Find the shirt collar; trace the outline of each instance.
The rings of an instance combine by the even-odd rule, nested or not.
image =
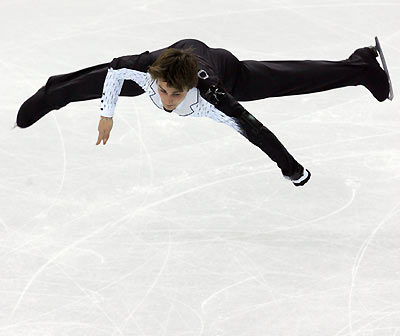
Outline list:
[[[194,112],[191,107],[199,102],[199,92],[197,88],[192,88],[187,92],[186,96],[182,102],[170,113],[174,112],[175,113],[182,116],[188,115]],[[154,81],[150,84],[150,90],[149,95],[154,104],[159,108],[165,111],[162,103],[161,98],[158,92],[158,85],[156,80],[152,80]]]

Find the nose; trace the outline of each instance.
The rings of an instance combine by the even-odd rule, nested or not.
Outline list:
[[[168,95],[166,100],[167,104],[168,105],[172,105],[173,103],[173,97]]]

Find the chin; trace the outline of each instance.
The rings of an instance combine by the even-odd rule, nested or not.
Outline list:
[[[163,105],[164,110],[168,112],[171,112],[175,109],[173,108],[168,108],[164,106]]]

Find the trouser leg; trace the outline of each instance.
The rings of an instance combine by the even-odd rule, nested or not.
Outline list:
[[[77,71],[71,73],[53,76],[49,78],[45,86],[41,88],[31,97],[23,103],[19,110],[17,117],[17,125],[23,129],[30,126],[52,110],[56,110],[61,108],[72,102],[82,101],[99,98],[101,97],[109,63],[105,63]],[[121,93],[122,96],[135,96],[144,92],[137,84],[132,81],[125,81]]]
[[[251,60],[241,61],[241,72],[232,94],[240,101],[248,101],[272,97],[295,95],[319,92],[342,87],[360,85],[368,67],[368,63],[360,58],[355,58],[342,61],[257,61]]]
[[[251,114],[245,110],[237,120],[238,120],[242,129],[245,133],[246,138],[252,143],[261,149],[265,153],[277,164],[284,176],[290,177],[296,179],[302,174],[303,168],[293,157],[287,150],[274,134]]]
[[[273,160],[281,170],[282,174],[289,177],[296,176],[302,172],[303,168],[294,158],[274,134],[243,107],[238,101],[241,100],[251,100],[260,99],[266,97],[252,97],[246,93],[247,77],[245,82],[242,68],[244,64],[229,52],[223,49],[213,49],[214,57],[218,63],[220,69],[225,69],[225,71],[221,71],[221,75],[224,88],[228,93],[227,98],[219,103],[218,107],[228,115],[234,117],[239,123],[243,131],[243,135],[253,144],[259,148]],[[257,61],[256,66],[252,68],[253,72],[250,85],[253,85],[251,92],[256,84],[260,86],[259,79],[255,77],[260,70],[257,66]],[[244,97],[250,99],[240,99]]]

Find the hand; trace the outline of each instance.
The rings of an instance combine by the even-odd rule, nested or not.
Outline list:
[[[102,117],[102,118],[99,123],[98,128],[99,134],[98,139],[96,145],[99,145],[103,139],[103,144],[104,146],[107,142],[109,138],[111,130],[113,126],[113,120],[112,118],[108,118]]]

